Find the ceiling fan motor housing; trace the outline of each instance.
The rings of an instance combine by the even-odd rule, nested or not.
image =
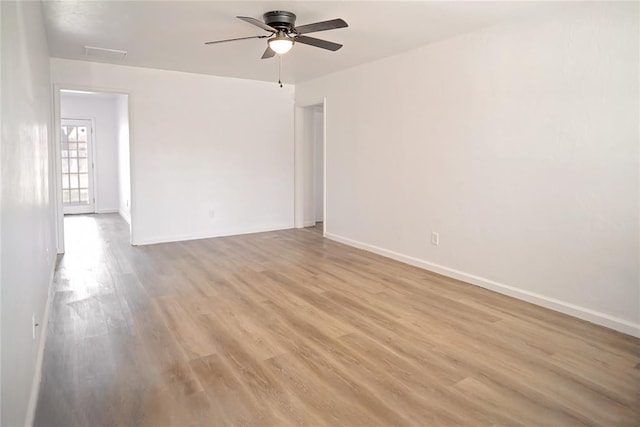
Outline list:
[[[295,26],[296,14],[286,11],[270,11],[263,14],[263,19],[266,24],[276,29],[280,30],[284,30],[288,32],[292,30]]]

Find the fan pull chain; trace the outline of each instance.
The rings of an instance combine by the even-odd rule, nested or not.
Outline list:
[[[281,75],[282,59],[282,55],[278,55],[279,59],[278,76],[278,83],[281,89],[283,86],[283,85],[281,81]]]

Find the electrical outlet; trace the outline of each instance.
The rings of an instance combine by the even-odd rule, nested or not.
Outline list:
[[[431,244],[437,246],[439,245],[439,233],[435,232],[432,232],[431,235]]]
[[[213,219],[214,217],[215,219],[215,211],[214,209],[210,209],[209,212],[209,217]]]
[[[127,198],[126,202],[126,206],[128,209],[129,205],[129,201]]]

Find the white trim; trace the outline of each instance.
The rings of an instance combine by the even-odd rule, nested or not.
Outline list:
[[[640,325],[611,315],[546,296],[494,281],[420,259],[330,233],[325,232],[325,237],[335,241],[381,255],[411,265],[484,288],[547,308],[584,320],[636,337],[640,338]]]
[[[302,175],[304,170],[302,166],[302,150],[304,138],[303,134],[304,130],[304,108],[296,105],[294,107],[294,147],[293,151],[294,159],[294,168],[293,172],[294,184],[294,228],[300,228],[304,227],[304,194],[302,185],[303,181]]]
[[[44,312],[40,321],[41,326],[38,347],[34,376],[32,382],[30,396],[28,403],[25,426],[32,426],[34,421],[38,400],[41,381],[45,346],[49,319],[49,315],[53,292],[55,275],[58,262],[54,256],[52,269],[50,274],[47,299]]]
[[[160,236],[137,240],[131,244],[135,245],[145,245],[161,243],[166,243],[183,241],[203,239],[219,237],[239,235],[292,229],[292,224],[283,224],[270,227],[258,227],[233,230],[228,230],[206,233],[199,233],[183,235],[178,235]]]
[[[326,233],[327,227],[327,159],[327,99],[325,96],[323,99],[323,167],[323,195],[322,199],[323,205],[323,237]]]
[[[117,212],[129,225],[130,227],[131,220],[130,216],[126,211],[122,210],[118,210]]]
[[[104,209],[96,209],[95,212],[97,214],[117,213],[119,213],[119,209],[117,208],[108,208]]]
[[[72,90],[122,95],[126,95],[128,103],[129,136],[130,166],[129,170],[130,178],[130,206],[131,214],[129,222],[130,238],[130,243],[133,244],[134,238],[135,228],[133,223],[136,188],[134,161],[134,151],[133,146],[134,142],[133,131],[134,124],[132,118],[133,114],[132,107],[134,95],[131,91],[124,89],[97,87],[54,82],[53,85],[54,142],[56,153],[54,167],[54,171],[56,178],[54,181],[56,204],[56,235],[57,239],[56,246],[58,254],[64,253],[64,221],[63,206],[61,194],[62,180],[60,171],[61,167],[60,152],[60,127],[61,116],[60,91],[65,90]]]
[[[303,226],[304,228],[309,227],[315,226],[316,222],[314,221],[307,221],[303,223]]]
[[[64,219],[62,193],[61,155],[61,140],[60,136],[61,132],[61,116],[60,93],[60,87],[54,84],[53,87],[53,126],[54,130],[53,134],[54,156],[53,162],[54,176],[53,184],[54,188],[55,211],[56,219],[56,249],[58,254],[65,253],[64,228]]]
[[[128,222],[130,234],[130,244],[134,246],[135,237],[137,230],[134,222],[139,216],[137,206],[137,174],[136,161],[137,157],[135,151],[135,133],[134,110],[133,106],[135,97],[133,92],[127,92],[127,110],[129,149],[129,185],[130,189]]]

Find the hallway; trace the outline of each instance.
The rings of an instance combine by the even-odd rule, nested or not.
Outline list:
[[[67,250],[57,270],[35,426],[286,425],[578,425],[632,425],[639,420],[640,361],[638,340],[570,317],[327,240],[309,230],[291,230],[137,247],[129,246],[127,224],[116,214],[66,217]]]

